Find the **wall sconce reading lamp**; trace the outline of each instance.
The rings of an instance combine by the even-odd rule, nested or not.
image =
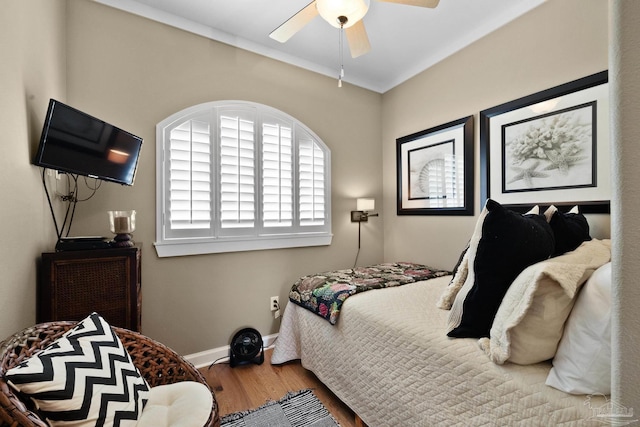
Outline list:
[[[356,208],[357,210],[351,212],[351,222],[367,222],[369,217],[378,216],[378,213],[370,213],[368,212],[374,210],[375,206],[375,199],[363,198],[357,198]]]
[[[361,222],[368,222],[368,217],[379,216],[378,213],[370,213],[368,212],[374,210],[375,206],[375,199],[365,198],[358,198],[356,202],[356,210],[351,212],[351,222],[358,222],[358,252],[354,264],[354,268],[355,268],[360,250],[361,244]]]

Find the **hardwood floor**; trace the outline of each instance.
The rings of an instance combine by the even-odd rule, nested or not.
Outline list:
[[[265,350],[265,360],[263,364],[259,365],[252,364],[231,368],[228,363],[215,364],[210,369],[206,368],[199,369],[214,390],[220,409],[221,417],[230,413],[257,408],[270,400],[279,400],[289,391],[295,391],[310,388],[342,427],[357,427],[354,413],[343,403],[325,386],[320,382],[314,374],[302,367],[299,361],[291,362],[281,365],[271,365],[270,361],[272,350]]]

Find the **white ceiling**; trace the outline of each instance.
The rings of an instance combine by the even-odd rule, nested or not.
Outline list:
[[[542,4],[545,0],[441,0],[437,8],[432,9],[373,1],[364,20],[372,51],[355,59],[351,58],[345,40],[343,57],[345,72],[344,81],[376,92],[383,93],[519,16]],[[340,66],[339,45],[339,31],[318,16],[287,42],[283,44],[269,38],[268,34],[312,0],[95,0],[101,3],[136,14],[228,44],[308,69],[337,79]]]

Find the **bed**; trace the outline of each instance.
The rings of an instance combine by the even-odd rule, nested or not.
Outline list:
[[[526,350],[529,330],[522,332],[522,343],[516,343],[516,330],[528,321],[528,328],[537,321],[542,321],[545,329],[560,329],[558,342],[562,336],[565,323],[578,299],[580,287],[610,260],[610,241],[578,242],[577,249],[536,262],[531,262],[510,279],[511,284],[500,298],[520,307],[523,299],[531,301],[526,315],[513,324],[514,309],[504,302],[494,317],[500,318],[506,332],[496,327],[482,337],[457,337],[451,320],[456,298],[475,292],[464,292],[464,285],[482,278],[475,266],[484,250],[477,233],[482,226],[477,228],[452,275],[447,275],[353,294],[343,300],[338,319],[334,323],[297,303],[289,302],[285,309],[279,334],[271,359],[274,365],[298,359],[356,413],[369,427],[458,425],[463,426],[529,425],[600,425],[609,398],[603,393],[571,394],[545,384],[553,368],[551,358],[543,352],[537,357],[544,359],[533,363],[515,363],[509,358],[528,357],[534,352]],[[533,319],[541,306],[535,304],[548,304],[542,308],[556,314],[564,310],[559,319]],[[574,284],[568,285],[548,271],[572,271]],[[514,348],[505,355],[499,339],[510,335]],[[482,225],[489,216],[486,207],[478,222]],[[537,279],[535,287],[527,281],[530,276]],[[554,291],[556,295],[551,303],[546,297]],[[542,349],[545,345],[538,345],[533,338],[532,343]],[[558,346],[557,342],[552,346],[554,354]],[[505,230],[512,237],[514,230]],[[524,299],[517,292],[526,292]],[[517,350],[517,344],[526,346]],[[548,327],[555,322],[560,326]]]

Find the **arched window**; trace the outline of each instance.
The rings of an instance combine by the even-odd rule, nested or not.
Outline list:
[[[219,101],[192,106],[169,117],[156,125],[157,161],[157,191],[156,250],[160,257],[196,254],[325,245],[331,244],[330,150],[308,127],[285,113],[264,105],[241,101]]]

